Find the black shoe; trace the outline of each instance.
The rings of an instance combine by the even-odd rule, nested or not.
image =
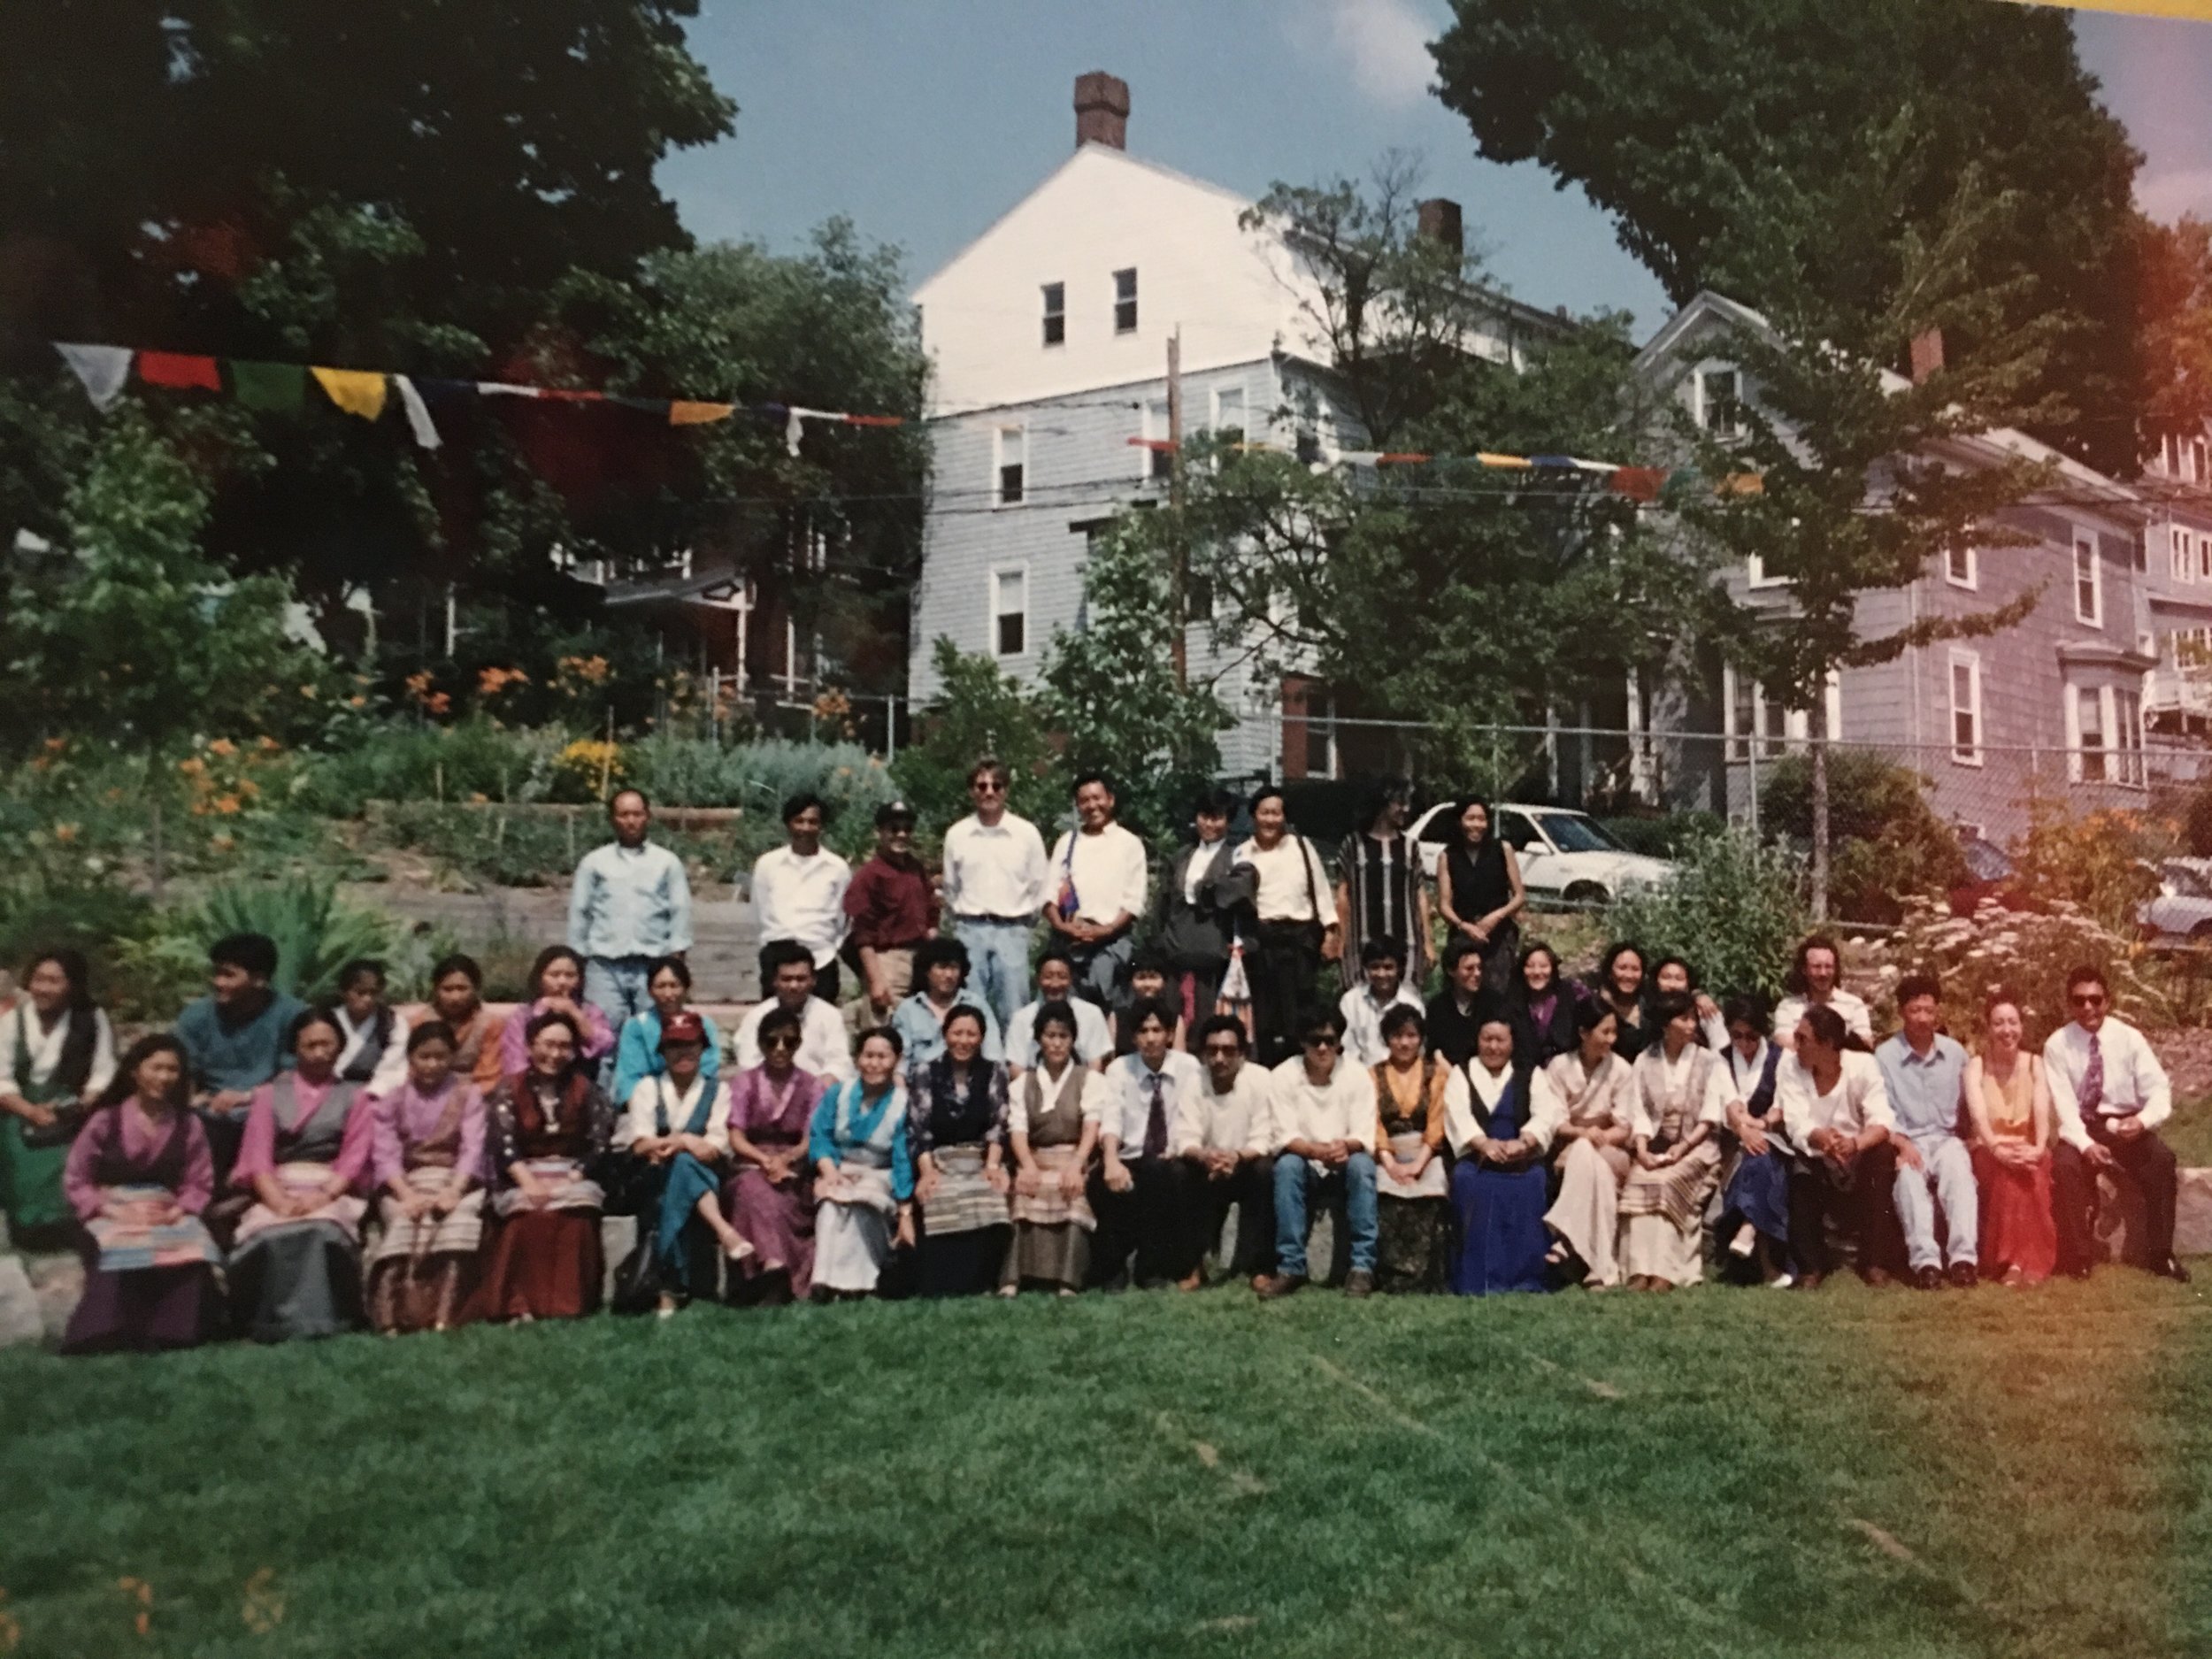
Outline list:
[[[1307,1281],[1304,1275],[1274,1274],[1255,1284],[1256,1294],[1261,1300],[1276,1300],[1289,1296],[1302,1287]]]
[[[2170,1256],[2156,1271],[2160,1274],[2181,1284],[2191,1283],[2191,1273],[2177,1257]]]
[[[1952,1264],[1948,1271],[1949,1283],[1959,1289],[1969,1290],[1975,1288],[1979,1281],[1977,1263],[1967,1262],[1959,1262]]]
[[[1916,1288],[1924,1291],[1934,1291],[1941,1288],[1944,1282],[1943,1274],[1937,1266],[1928,1265],[1914,1270],[1911,1279]]]
[[[2092,1277],[2092,1266],[2087,1263],[2063,1266],[2060,1271],[2065,1277],[2080,1281],[2086,1281]]]
[[[1373,1294],[1375,1286],[1372,1274],[1369,1270],[1355,1269],[1348,1272],[1343,1286],[1343,1294],[1349,1298],[1364,1298]]]

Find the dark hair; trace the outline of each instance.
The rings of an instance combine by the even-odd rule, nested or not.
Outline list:
[[[319,1025],[326,1026],[338,1035],[342,1048],[344,1033],[334,1011],[326,1006],[316,1006],[304,1009],[292,1019],[286,1030],[283,1041],[283,1050],[288,1053],[296,1053],[301,1035],[310,1027]]]
[[[1694,990],[1698,985],[1698,976],[1692,964],[1680,955],[1669,954],[1648,964],[1647,972],[1650,979],[1655,982],[1661,970],[1670,965],[1678,965],[1683,971],[1689,987]]]
[[[1728,999],[1722,1006],[1724,1025],[1732,1029],[1739,1024],[1747,1025],[1763,1038],[1771,1034],[1772,1025],[1770,1010],[1762,999],[1747,996],[1735,996]]]
[[[1610,1004],[1600,999],[1592,998],[1587,1000],[1578,1000],[1575,1006],[1575,1027],[1578,1039],[1595,1030],[1599,1025],[1608,1018],[1615,1019],[1617,1025],[1617,1015]]]
[[[1610,995],[1615,991],[1614,967],[1623,955],[1634,955],[1641,969],[1646,967],[1644,954],[1639,946],[1628,941],[1617,941],[1609,946],[1601,959],[1594,981],[1595,987],[1601,994]],[[1647,969],[1644,977],[1648,978]]]
[[[50,1079],[54,1086],[73,1094],[81,1091],[89,1076],[100,1033],[88,981],[88,967],[84,954],[69,947],[46,949],[32,956],[25,966],[23,983],[27,995],[30,979],[39,967],[50,962],[61,970],[70,985],[67,1008],[71,1019]]]
[[[1385,1010],[1379,1023],[1380,1033],[1386,1041],[1398,1032],[1409,1027],[1417,1032],[1425,1032],[1425,1018],[1422,1011],[1404,1003],[1398,1003]]]
[[[787,826],[793,819],[810,809],[819,811],[826,823],[830,810],[819,795],[810,791],[802,791],[786,799],[782,803],[780,821]]]
[[[1405,951],[1402,941],[1391,935],[1379,935],[1364,941],[1361,952],[1361,962],[1363,968],[1384,961],[1402,966]]]
[[[27,991],[30,978],[40,966],[50,962],[61,969],[70,984],[70,997],[67,1006],[73,1010],[89,1010],[95,1006],[90,994],[88,964],[83,953],[72,948],[56,947],[35,951],[26,962],[21,980]]]
[[[1801,941],[1794,952],[1792,966],[1785,978],[1785,988],[1793,994],[1803,995],[1808,988],[1805,975],[1805,966],[1808,956],[1814,949],[1825,949],[1836,959],[1839,975],[1842,960],[1839,946],[1832,936],[1823,933],[1813,933]]]
[[[872,1040],[884,1041],[892,1049],[895,1057],[902,1058],[904,1047],[902,1037],[895,1027],[887,1025],[873,1027],[863,1033],[856,1045],[856,1052]]]
[[[1135,998],[1127,1010],[1127,1030],[1132,1035],[1149,1018],[1157,1018],[1164,1032],[1171,1036],[1180,1017],[1179,1010],[1164,997],[1154,996]]]
[[[2010,1006],[2022,1013],[2024,1025],[2024,1009],[2020,996],[2008,987],[2002,985],[1991,988],[1985,998],[1982,1010],[1982,1017],[1985,1025],[1999,1006]]]
[[[950,964],[958,968],[964,986],[972,970],[971,957],[964,942],[956,938],[940,936],[926,940],[914,952],[911,968],[912,979],[918,987],[926,986],[928,973],[939,964]]]
[[[979,1036],[988,1035],[989,1025],[982,1008],[972,1003],[958,1002],[947,1011],[941,1025],[941,1030],[948,1030],[955,1020],[964,1018],[972,1019],[977,1025]]]
[[[1248,811],[1256,818],[1258,808],[1265,801],[1273,799],[1282,803],[1287,817],[1287,798],[1283,787],[1271,783],[1263,783],[1255,790],[1247,802]]]
[[[1562,974],[1560,960],[1556,950],[1545,941],[1532,941],[1521,950],[1517,962],[1517,982],[1525,990],[1525,969],[1531,960],[1540,952],[1551,964],[1554,987],[1559,989]]]
[[[690,991],[694,983],[692,973],[684,957],[672,955],[655,958],[649,966],[646,981],[649,987],[655,978],[664,972],[673,973],[686,991]]]
[[[1671,992],[1658,995],[1652,999],[1650,1007],[1654,1023],[1663,1027],[1678,1018],[1695,1015],[1695,1004],[1689,994]]]
[[[1045,1029],[1049,1025],[1064,1027],[1072,1038],[1079,1034],[1078,1021],[1072,1007],[1065,1002],[1045,1002],[1039,1010],[1033,1022],[1033,1036],[1041,1041]]]
[[[1481,944],[1462,933],[1455,933],[1445,947],[1442,958],[1442,966],[1448,978],[1455,974],[1460,963],[1471,956],[1481,961],[1483,948]]]
[[[761,947],[758,955],[759,976],[764,987],[772,990],[773,982],[783,966],[803,962],[811,971],[815,965],[812,952],[804,945],[795,940],[783,939],[768,941]]]
[[[1810,1025],[1816,1040],[1824,1046],[1841,1051],[1846,1046],[1850,1033],[1846,1021],[1833,1008],[1824,1005],[1817,1005],[1808,1008],[1800,1024]]]
[[[1112,782],[1104,772],[1097,771],[1087,771],[1075,777],[1071,786],[1071,798],[1079,795],[1084,788],[1094,783],[1105,788],[1110,796],[1116,794]]]
[[[235,965],[251,975],[273,979],[279,966],[279,948],[268,935],[242,931],[226,935],[211,944],[207,953],[211,966]]]
[[[472,956],[464,953],[455,952],[440,958],[431,970],[428,983],[433,992],[439,982],[457,972],[463,974],[480,993],[484,975],[480,964]]]
[[[2068,970],[2063,989],[2070,998],[2078,985],[2093,984],[2110,996],[2110,986],[2102,970],[2092,964],[2083,964]]]
[[[1074,968],[1073,957],[1068,948],[1056,941],[1048,944],[1039,954],[1035,968],[1040,971],[1047,963],[1057,962],[1068,967],[1072,974]]]
[[[339,969],[335,983],[341,993],[352,988],[363,979],[373,978],[381,986],[387,979],[387,971],[384,963],[375,958],[357,957],[348,961]]]
[[[1360,796],[1357,823],[1363,829],[1372,825],[1394,806],[1411,801],[1410,783],[1402,779],[1389,779],[1374,783]]]
[[[1200,795],[1194,805],[1193,813],[1194,818],[1201,816],[1217,817],[1227,818],[1234,816],[1236,806],[1235,799],[1225,788],[1215,787],[1206,791]]]
[[[569,1031],[580,1053],[585,1039],[575,1020],[563,1010],[546,1010],[531,1017],[525,1025],[526,1047],[534,1042],[535,1038],[544,1030],[555,1025],[564,1026]]]
[[[1198,1047],[1202,1048],[1209,1039],[1217,1034],[1229,1033],[1236,1037],[1240,1053],[1249,1052],[1249,1037],[1241,1020],[1233,1015],[1217,1013],[1208,1018],[1200,1026],[1196,1034]]]
[[[618,804],[625,795],[635,795],[649,814],[651,808],[651,803],[642,789],[634,786],[625,786],[614,791],[610,796],[607,804],[609,816],[611,819]]]
[[[1478,849],[1497,840],[1496,814],[1486,801],[1479,797],[1470,796],[1457,801],[1450,810],[1450,844],[1464,848],[1469,847],[1463,826],[1464,815],[1471,808],[1480,805],[1486,815],[1486,825],[1482,838],[1471,845]]]
[[[411,1056],[420,1048],[433,1041],[442,1041],[450,1048],[458,1048],[452,1028],[443,1020],[427,1019],[411,1028],[405,1044],[405,1053]],[[555,1015],[551,1017],[565,1019],[565,1015]]]
[[[756,1029],[756,1040],[763,1043],[772,1029],[789,1031],[796,1039],[803,1036],[803,1022],[799,1014],[772,1002]]]
[[[1306,1039],[1324,1031],[1340,1041],[1345,1032],[1344,1021],[1336,1009],[1323,1004],[1302,1010],[1293,1025],[1302,1048]]]
[[[987,755],[978,758],[968,770],[965,781],[972,786],[979,777],[988,774],[996,778],[1002,784],[1010,786],[1011,779],[1010,771],[1003,761],[995,755]]]
[[[95,1109],[115,1106],[134,1097],[137,1092],[135,1078],[136,1070],[156,1053],[165,1052],[173,1055],[179,1062],[180,1074],[170,1099],[172,1107],[180,1111],[188,1108],[190,1097],[190,1067],[188,1056],[181,1042],[171,1033],[160,1033],[142,1037],[123,1055],[111,1080],[97,1098]]]
[[[554,944],[542,949],[534,960],[526,981],[526,1001],[534,1001],[542,995],[542,981],[545,972],[555,961],[565,958],[576,966],[580,979],[584,968],[584,963],[580,954],[565,944]]]
[[[1142,972],[1153,972],[1165,977],[1171,972],[1171,965],[1168,954],[1157,944],[1148,944],[1137,948],[1133,954],[1129,971],[1133,974]]]
[[[1895,993],[1895,1004],[1901,1014],[1906,1004],[1918,997],[1925,996],[1934,998],[1939,1004],[1942,999],[1940,980],[1932,974],[1916,972],[1904,976],[1898,983]]]

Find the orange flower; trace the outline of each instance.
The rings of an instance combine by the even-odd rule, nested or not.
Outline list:
[[[241,810],[242,804],[238,796],[230,793],[216,797],[212,803],[215,811],[225,816],[234,815]]]
[[[219,756],[227,757],[234,755],[237,752],[236,745],[228,738],[218,738],[211,742],[208,746],[211,752]]]
[[[55,736],[45,739],[44,747],[50,752],[58,753],[65,749],[68,740],[62,736]]]
[[[205,762],[197,757],[190,757],[178,763],[178,770],[188,776],[196,777],[206,771]]]
[[[348,706],[357,709],[365,707],[367,700],[364,695],[357,695],[348,698]]]
[[[299,688],[300,694],[303,697],[311,700],[317,696],[316,687],[311,684],[302,684]]]
[[[73,823],[57,823],[53,829],[53,835],[56,841],[65,844],[76,841],[80,832],[80,826]]]
[[[256,749],[265,754],[273,754],[280,750],[281,747],[280,743],[272,736],[265,734],[256,740]]]
[[[237,844],[234,837],[227,833],[218,833],[211,838],[210,845],[214,851],[226,853],[234,850]]]
[[[237,785],[238,793],[246,799],[256,799],[259,793],[259,786],[250,779],[242,779]]]
[[[449,711],[450,705],[449,695],[442,691],[432,695],[426,700],[425,706],[429,712],[434,715],[442,715]]]

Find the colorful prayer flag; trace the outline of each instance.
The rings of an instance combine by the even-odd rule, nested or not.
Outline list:
[[[54,342],[56,349],[80,381],[96,409],[104,412],[119,396],[127,381],[133,354],[128,349],[101,345]]]
[[[1666,473],[1661,469],[1643,467],[1621,467],[1613,472],[1609,481],[1610,489],[1640,503],[1650,503],[1657,501],[1667,481]]]
[[[734,412],[734,403],[704,402],[687,400],[672,400],[665,404],[669,423],[672,426],[682,426],[715,423],[729,419]]]
[[[382,373],[333,369],[317,366],[310,370],[334,405],[344,411],[373,422],[382,413],[388,394],[387,378]]]
[[[155,351],[142,351],[137,354],[137,369],[144,383],[180,389],[196,388],[219,392],[222,388],[219,365],[214,357]]]
[[[406,419],[415,441],[423,449],[434,450],[442,447],[442,441],[425,400],[411,378],[404,375],[393,375],[392,382],[399,396]]]
[[[269,411],[296,411],[303,405],[306,372],[300,365],[233,359],[228,361],[234,394],[245,407]]]

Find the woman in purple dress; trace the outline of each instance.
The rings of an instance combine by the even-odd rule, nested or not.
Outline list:
[[[373,1100],[373,1178],[379,1190],[382,1233],[371,1255],[368,1297],[373,1325],[387,1336],[427,1328],[444,1330],[456,1322],[472,1287],[482,1233],[485,1110],[475,1087],[453,1074],[455,1046],[449,1027],[434,1019],[413,1027],[407,1042],[408,1080]]]
[[[807,1153],[809,1128],[825,1082],[794,1064],[803,1030],[798,1015],[778,1007],[764,1018],[757,1033],[764,1064],[740,1074],[732,1084],[728,1133],[736,1168],[725,1190],[729,1217],[737,1232],[754,1245],[756,1253],[740,1263],[748,1301],[807,1301],[812,1287],[814,1246],[813,1168]]]
[[[65,1354],[185,1348],[205,1341],[219,1326],[219,1310],[211,1269],[220,1254],[200,1218],[213,1192],[213,1165],[205,1133],[188,1108],[185,1050],[174,1038],[161,1034],[143,1039],[132,1048],[71,1148],[63,1179],[65,1194],[84,1232],[87,1273],[84,1294],[68,1321],[62,1346]]]
[[[548,946],[536,958],[527,981],[528,995],[522,1006],[507,1018],[500,1036],[500,1074],[503,1079],[523,1075],[529,1068],[528,1025],[536,1016],[551,1010],[567,1015],[580,1035],[580,1059],[595,1064],[615,1047],[615,1036],[601,1010],[583,998],[583,963],[577,952],[564,945]]]

